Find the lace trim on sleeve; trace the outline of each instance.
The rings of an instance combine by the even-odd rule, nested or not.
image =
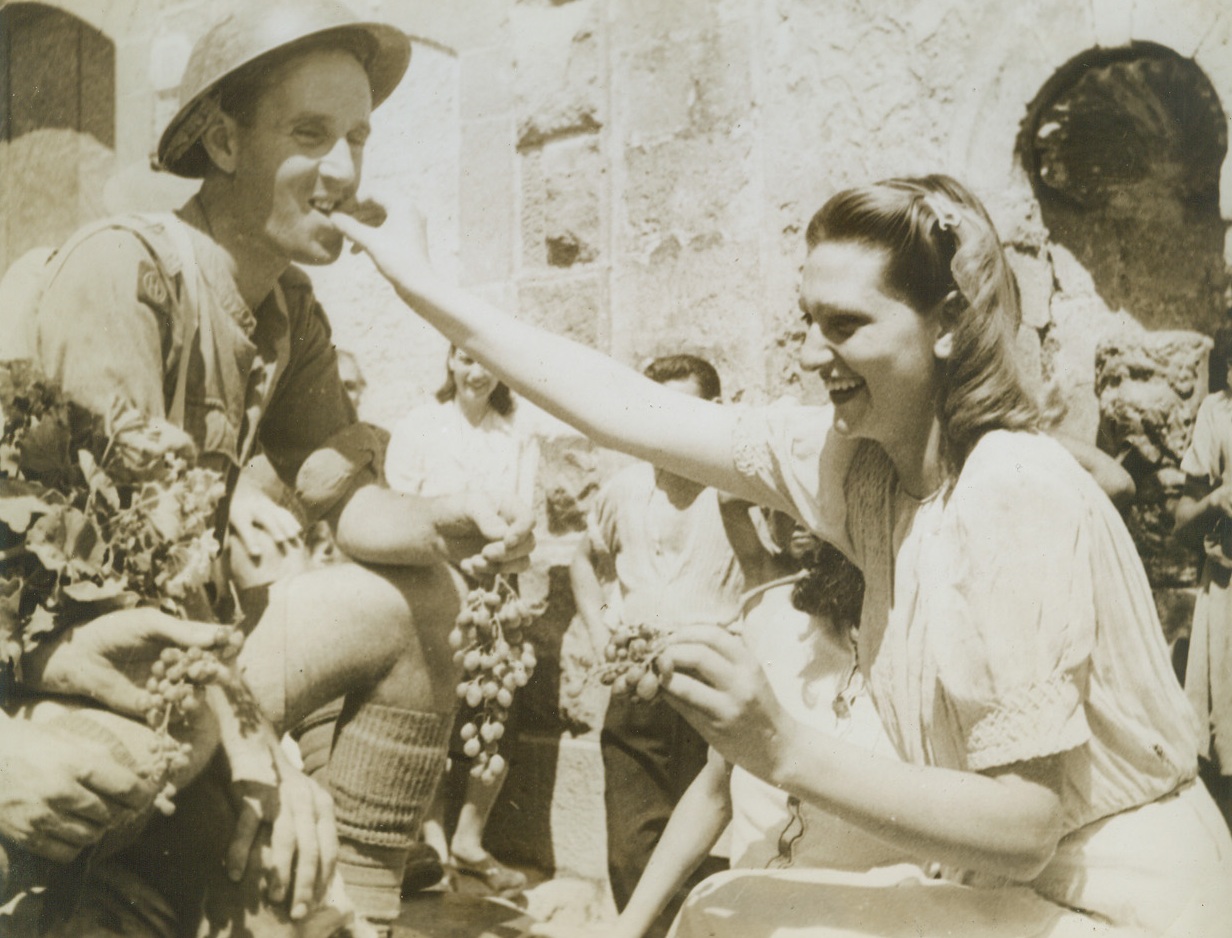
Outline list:
[[[736,416],[732,442],[732,452],[734,468],[744,477],[765,480],[773,473],[773,464],[764,438],[755,432],[751,419],[752,411],[744,410]]]
[[[977,771],[1057,754],[1078,747],[1092,736],[1081,706],[1080,692],[1069,673],[1057,673],[1042,681],[1019,688],[1003,698],[972,727],[967,737],[968,769]]]

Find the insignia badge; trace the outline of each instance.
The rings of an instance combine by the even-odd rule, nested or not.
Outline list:
[[[152,264],[142,263],[138,276],[138,299],[151,306],[164,307],[169,299],[168,291],[161,275]]]

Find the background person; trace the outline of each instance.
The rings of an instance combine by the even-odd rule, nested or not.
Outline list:
[[[1232,394],[1229,390],[1229,377],[1232,373],[1232,330],[1225,329],[1217,333],[1209,364],[1211,392],[1200,404],[1191,442],[1180,463],[1186,475],[1186,488],[1176,508],[1176,532],[1180,537],[1201,541],[1203,552],[1199,588],[1189,642],[1185,676],[1186,693],[1207,727],[1200,751],[1204,760],[1205,778],[1228,823],[1232,825],[1232,620],[1232,595],[1228,592],[1232,571]]]
[[[690,622],[734,620],[747,581],[738,554],[750,552],[745,542],[753,535],[742,503],[725,505],[718,491],[648,463],[639,463],[622,470],[601,486],[593,504],[587,532],[571,564],[571,580],[577,608],[598,655],[602,655],[614,629],[644,625],[669,633]],[[662,698],[646,702],[614,694],[608,705],[600,740],[604,769],[609,878],[618,910],[630,897],[678,801],[706,762],[707,743]],[[655,358],[643,371],[649,379],[680,393],[709,402],[721,399],[719,374],[709,362],[694,355],[679,354]],[[611,607],[601,583],[601,575],[613,582]],[[665,912],[661,926],[669,925],[678,901]]]
[[[665,653],[675,670],[664,691],[716,749],[733,763],[883,838],[922,862],[939,862],[951,873],[943,883],[921,881],[870,894],[810,870],[739,884],[748,916],[725,922],[745,937],[788,928],[887,936],[975,926],[980,934],[1215,934],[1232,914],[1226,887],[1232,873],[1232,839],[1197,774],[1198,723],[1172,671],[1148,582],[1124,524],[1103,492],[1060,445],[1037,432],[1040,409],[1018,380],[1013,345],[1020,318],[1012,272],[987,213],[970,191],[946,176],[889,180],[836,194],[809,222],[800,303],[808,328],[800,359],[826,382],[831,406],[754,409],[737,413],[668,393],[596,352],[511,319],[437,277],[426,260],[421,224],[381,231],[341,218],[338,227],[366,248],[409,305],[520,391],[600,442],[792,515],[853,558],[866,577],[858,656],[879,715],[902,760],[881,759],[803,725],[781,707],[742,642],[715,625],[688,628]],[[711,923],[682,920],[679,935],[710,934]],[[806,883],[811,901],[792,903]]]
[[[462,350],[452,346],[446,356],[446,378],[434,401],[414,409],[394,428],[385,462],[385,473],[391,488],[424,496],[451,495],[471,491],[512,495],[529,506],[534,504],[539,464],[539,448],[525,421],[519,421],[516,402],[508,388]],[[484,829],[509,771],[506,766],[491,783],[466,774],[462,783],[461,802],[452,838],[445,833],[445,789],[439,791],[423,830],[424,841],[452,870],[477,878],[496,894],[510,896],[520,893],[527,883],[525,875],[500,863],[483,846]],[[467,762],[457,732],[465,718],[459,713],[451,738],[451,757],[458,763]]]

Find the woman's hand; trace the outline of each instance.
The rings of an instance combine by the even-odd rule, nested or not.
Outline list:
[[[151,803],[155,794],[149,783],[115,760],[106,748],[75,736],[63,735],[51,727],[8,718],[0,712],[0,837],[31,853],[59,863],[71,862],[81,850],[98,842],[106,833],[128,822]]]
[[[285,904],[292,919],[301,920],[323,899],[333,877],[338,847],[332,797],[291,763],[278,745],[274,743],[272,756],[278,781],[241,780],[232,784],[239,811],[236,829],[226,855],[228,877],[238,882],[252,863],[263,878],[262,887],[270,903]]]
[[[399,201],[392,197],[383,196],[379,201],[367,200],[358,204],[354,212],[336,211],[330,216],[331,223],[358,248],[370,256],[382,274],[405,291],[413,293],[416,285],[434,275],[429,255],[425,219],[413,204]]]
[[[659,669],[665,676],[661,686],[669,701],[721,756],[764,779],[774,779],[794,723],[776,698],[764,674],[741,639],[717,625],[689,625],[674,632],[659,659]]]
[[[534,516],[528,507],[512,498],[496,499],[483,493],[471,493],[463,496],[447,496],[432,500],[434,526],[449,559],[458,564],[464,573],[473,576],[502,572],[516,572],[526,569],[534,544]]]
[[[165,648],[225,647],[229,629],[212,624],[182,620],[149,607],[112,612],[76,625],[51,641],[43,643],[23,658],[23,688],[40,693],[88,698],[115,712],[142,720],[150,702],[145,686],[150,676],[150,668]]]

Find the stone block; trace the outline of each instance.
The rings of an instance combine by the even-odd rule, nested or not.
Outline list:
[[[584,531],[588,512],[601,481],[599,461],[593,443],[587,438],[578,435],[547,438],[541,441],[540,484],[544,494],[548,534],[555,535]]]
[[[1090,10],[1096,41],[1101,48],[1116,48],[1128,45],[1133,35],[1134,8],[1132,3],[1121,0],[1092,0]]]
[[[460,57],[460,92],[461,114],[463,120],[482,120],[508,115],[513,111],[513,68],[512,51],[509,46],[501,45],[462,53]]]
[[[757,175],[752,142],[749,138],[722,133],[678,137],[657,143],[629,147],[624,152],[625,163],[623,201],[628,242],[620,250],[651,257],[671,255],[687,244],[695,246],[707,241],[750,238],[749,221],[760,216],[755,180]]]
[[[1132,40],[1144,40],[1168,47],[1184,58],[1192,57],[1217,20],[1226,13],[1226,9],[1220,9],[1220,5],[1205,3],[1160,4],[1151,0],[1134,0],[1132,18]]]
[[[520,318],[593,347],[605,348],[608,340],[607,326],[609,305],[605,274],[597,271],[583,274],[537,281],[523,281],[518,286],[518,314]]]
[[[193,43],[192,39],[182,32],[160,34],[155,38],[150,51],[149,79],[156,93],[177,92]]]
[[[669,40],[680,34],[714,27],[722,23],[742,19],[751,15],[756,6],[756,0],[674,0],[670,4],[658,0],[614,0],[611,4],[612,40],[615,48],[625,48],[642,44]]]
[[[382,20],[397,26],[415,37],[422,38],[456,52],[496,45],[508,38],[510,0],[466,0],[464,11],[458,5],[429,0],[380,0],[375,14]]]
[[[459,216],[461,269],[464,280],[470,284],[506,279],[512,272],[516,220],[515,209],[514,152],[511,127],[507,119],[497,118],[492,120],[468,122],[462,125]]]
[[[566,737],[560,740],[555,784],[551,805],[551,825],[556,872],[561,875],[571,876],[602,884],[607,882],[606,858],[607,845],[604,800],[604,772],[598,742],[594,738],[573,739]],[[611,909],[604,889],[594,899],[601,908]]]
[[[523,264],[529,268],[564,268],[592,263],[601,257],[605,247],[606,217],[606,166],[597,136],[589,135],[558,140],[521,153],[522,238]]]
[[[623,140],[633,144],[659,140],[679,133],[729,130],[741,122],[750,120],[753,106],[751,57],[753,36],[746,23],[732,23],[719,29],[691,32],[680,41],[667,41],[638,47],[618,53],[612,82],[616,123]]]
[[[1053,270],[1047,260],[1038,256],[1014,250],[1008,250],[1007,255],[1019,285],[1021,296],[1022,323],[1032,329],[1044,329],[1050,321],[1050,311],[1053,289]]]
[[[631,258],[617,267],[613,279],[613,352],[621,359],[638,365],[653,356],[686,352],[701,355],[712,362],[722,375],[725,397],[731,399],[745,388],[762,386],[765,374],[762,352],[764,333],[757,244],[699,237],[684,245],[671,236],[646,262]]]
[[[512,15],[515,71],[514,78],[514,105],[517,122],[517,141],[520,148],[537,146],[550,139],[576,133],[592,132],[602,125],[605,119],[603,104],[606,96],[606,66],[603,50],[602,18],[594,0],[575,0],[561,6],[515,6]]]

